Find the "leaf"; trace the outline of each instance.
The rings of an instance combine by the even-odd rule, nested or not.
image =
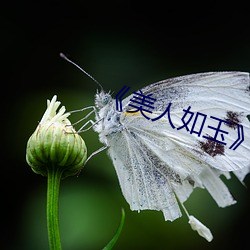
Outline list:
[[[115,244],[119,237],[123,227],[125,219],[125,212],[123,208],[122,209],[122,215],[121,219],[120,224],[115,234],[108,244],[102,249],[104,250],[111,250]]]

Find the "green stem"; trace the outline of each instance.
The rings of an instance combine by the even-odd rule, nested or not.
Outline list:
[[[59,210],[58,212],[59,204],[59,194],[60,182],[62,173],[61,169],[57,167],[52,167],[54,168],[48,168],[48,173],[47,194],[47,222],[48,236],[50,248],[50,250],[61,250],[60,234],[59,229]]]

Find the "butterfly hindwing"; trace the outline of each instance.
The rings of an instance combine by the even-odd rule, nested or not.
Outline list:
[[[130,204],[131,210],[136,210],[138,211],[147,209],[163,211],[165,218],[172,221],[181,216],[181,214],[175,195],[170,183],[171,175],[162,175],[160,172],[160,162],[153,152],[145,148],[146,146],[137,135],[133,134],[133,131],[128,131],[128,130],[117,136],[115,134],[109,142],[110,143],[109,154],[115,167],[123,194],[129,204]],[[169,171],[166,167],[165,172]]]

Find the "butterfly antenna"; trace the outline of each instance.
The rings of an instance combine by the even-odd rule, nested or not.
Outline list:
[[[85,74],[90,78],[96,83],[97,83],[97,84],[101,89],[102,91],[103,89],[102,85],[97,81],[97,80],[84,70],[78,65],[71,60],[65,55],[62,53],[60,53],[60,57],[72,64]]]

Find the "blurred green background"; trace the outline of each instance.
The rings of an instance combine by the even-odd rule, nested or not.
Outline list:
[[[144,2],[137,5],[134,1],[93,2],[57,1],[28,2],[20,1],[1,4],[1,30],[2,134],[2,198],[1,249],[47,250],[48,246],[46,226],[46,178],[34,174],[25,161],[26,144],[29,137],[34,131],[46,108],[46,100],[56,94],[68,111],[92,105],[97,87],[93,81],[58,56],[62,51],[69,56],[102,84],[105,90],[111,90],[115,95],[125,84],[135,90],[151,83],[171,77],[198,72],[226,70],[250,71],[249,20],[247,10],[243,5],[221,6],[212,2],[208,5],[196,6],[166,3]],[[173,222],[165,222],[161,212],[153,211],[132,212],[122,196],[114,168],[106,153],[102,152],[90,160],[79,177],[70,177],[62,181],[60,193],[60,225],[63,250],[102,249],[111,238],[119,224],[122,206],[126,213],[125,224],[121,235],[114,249],[225,249],[233,245],[241,249],[248,249],[249,225],[249,189],[240,184],[234,177],[226,182],[237,201],[236,205],[223,209],[218,207],[205,190],[196,190],[186,203],[187,210],[209,227],[214,235],[214,240],[209,243],[192,231],[185,216]],[[96,134],[91,131],[82,134],[90,153],[101,147]],[[71,116],[71,121],[77,121],[82,114]],[[246,186],[250,187],[250,176],[245,180]]]

